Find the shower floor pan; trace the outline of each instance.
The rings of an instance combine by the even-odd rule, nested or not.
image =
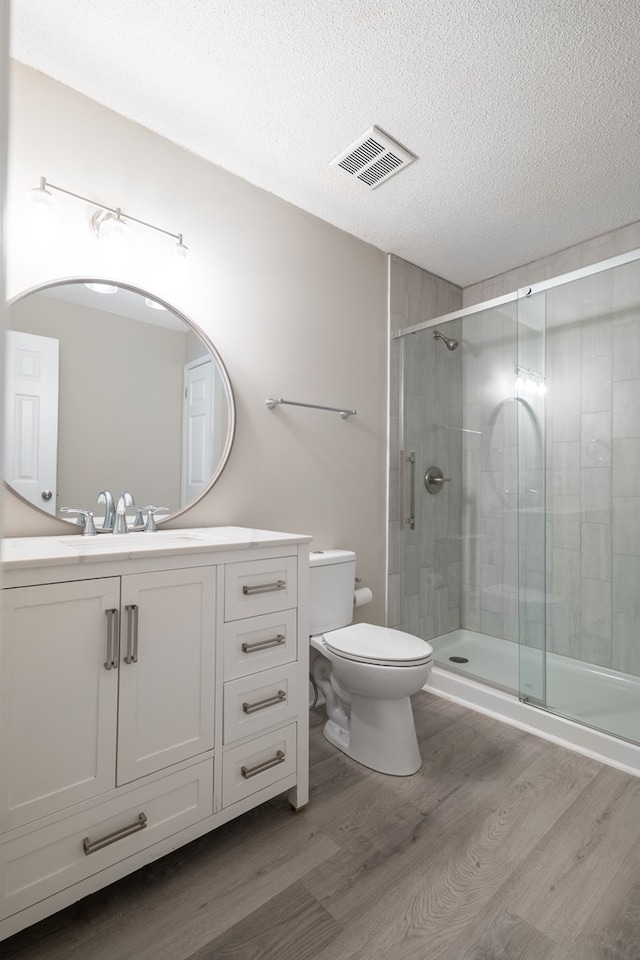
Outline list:
[[[467,630],[457,630],[429,641],[435,652],[435,665],[426,689],[523,727],[541,735],[640,775],[640,679],[605,668],[549,653],[546,658],[547,708],[542,710],[518,699],[519,679],[519,649],[516,643]],[[535,660],[542,655],[536,650],[521,652],[534,658],[534,664],[528,663],[526,673],[535,675]],[[468,663],[452,662],[450,657],[464,658]]]

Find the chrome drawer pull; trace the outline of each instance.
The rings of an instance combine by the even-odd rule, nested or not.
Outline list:
[[[251,704],[243,701],[243,713],[250,714],[277,704],[286,701],[286,692],[280,689],[275,696]]]
[[[242,591],[245,596],[250,596],[263,593],[280,591],[286,588],[286,581],[282,580],[278,580],[273,582],[253,585],[244,585]]]
[[[138,663],[138,623],[139,607],[136,605],[126,605],[125,609],[127,613],[128,620],[127,629],[127,654],[123,659],[126,664]]]
[[[99,840],[92,841],[86,836],[82,842],[85,855],[89,855],[117,841],[146,828],[147,822],[147,818],[144,813],[140,813],[135,823],[107,835]]]
[[[119,611],[115,608],[110,609],[106,609],[105,613],[108,619],[107,634],[107,658],[104,664],[106,670],[117,668],[117,647],[118,621]]]
[[[274,637],[260,641],[250,642],[243,642],[241,648],[243,653],[249,654],[272,647],[284,644],[287,641],[284,635],[279,634]]]
[[[285,753],[281,750],[277,750],[275,758],[266,761],[253,767],[249,768],[245,766],[241,766],[241,774],[244,779],[248,779],[282,763],[285,761]]]

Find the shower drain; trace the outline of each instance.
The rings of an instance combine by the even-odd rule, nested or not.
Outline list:
[[[452,662],[461,664],[463,663],[467,663],[469,662],[468,658],[460,656],[452,656],[448,659]]]

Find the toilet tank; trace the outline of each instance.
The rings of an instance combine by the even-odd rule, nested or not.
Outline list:
[[[355,580],[356,554],[352,551],[344,550],[312,551],[309,558],[310,566],[310,635],[317,635],[349,625],[352,621]]]

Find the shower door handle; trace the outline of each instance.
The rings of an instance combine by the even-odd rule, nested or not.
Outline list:
[[[415,514],[415,472],[416,456],[414,451],[411,451],[407,457],[406,451],[400,450],[400,493],[399,497],[400,525],[400,530],[404,530],[406,524],[408,524],[410,529],[414,530],[416,525]],[[406,519],[405,514],[404,492],[405,476],[405,462],[410,464],[410,516]]]

